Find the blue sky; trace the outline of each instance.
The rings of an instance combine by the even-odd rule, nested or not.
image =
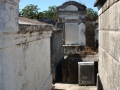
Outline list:
[[[49,5],[50,6],[55,6],[53,5],[58,6],[59,6],[63,4],[65,2],[70,0],[20,0],[19,7],[20,11],[22,9],[27,5],[31,4],[38,5],[38,8],[40,8],[40,11],[48,10]],[[74,1],[81,2],[87,6],[89,8],[93,8],[96,12],[97,10],[97,8],[92,6],[95,4],[93,3],[97,0],[72,0]]]

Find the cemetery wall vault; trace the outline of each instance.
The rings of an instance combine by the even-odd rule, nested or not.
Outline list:
[[[65,39],[65,45],[77,45],[84,46],[86,45],[85,30],[85,24],[84,20],[85,21],[86,8],[87,7],[77,2],[73,1],[69,1],[62,4],[62,5],[57,8],[58,13],[59,17],[62,21],[62,23],[64,23],[65,28],[64,26],[65,32],[65,36],[64,41]]]
[[[32,21],[30,20],[18,19],[19,4],[19,0],[0,0],[0,90],[51,90],[52,86],[52,82],[51,65],[51,44],[53,41],[51,43],[51,38],[53,34],[52,35],[53,32],[61,34],[61,30],[57,29],[51,25],[49,24],[43,23],[33,20]],[[63,41],[59,41],[57,42],[61,42]],[[61,56],[60,56],[61,58],[63,57]]]
[[[99,10],[99,42],[99,74],[99,78],[98,78],[101,83],[98,83],[98,90],[120,90],[120,0],[96,0],[95,6],[97,6]]]
[[[86,30],[85,21],[86,10],[86,6],[74,1],[70,1],[63,3],[61,6],[57,7],[57,11],[59,18],[61,22],[62,24],[63,22],[64,35],[64,39],[63,37],[64,42],[64,46],[63,44],[64,50],[64,54],[72,54],[79,53],[81,49],[81,47],[85,46],[86,44],[86,39],[85,34]]]

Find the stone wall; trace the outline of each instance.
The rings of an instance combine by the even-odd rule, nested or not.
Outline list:
[[[51,39],[53,28],[54,30],[53,26],[44,23],[40,23],[36,21],[20,21],[21,24],[18,24],[18,6],[19,0],[1,0],[0,3],[0,90],[51,90],[52,86],[51,64]]]
[[[63,47],[63,40],[62,42],[63,38],[63,30],[54,30],[52,34],[51,41],[51,67],[53,79],[53,82],[57,81],[57,79],[58,81],[61,76],[62,71],[60,70],[62,69],[61,66],[61,62],[64,58]]]
[[[104,5],[100,8],[99,13],[99,74],[103,89],[106,90],[120,90],[120,1],[118,0],[107,0]]]
[[[48,27],[47,25],[27,25],[21,24],[23,25],[19,25],[19,32],[14,33],[8,32],[10,33],[3,33],[4,37],[3,36],[4,41],[3,45],[0,49],[1,53],[0,52],[1,57],[0,61],[1,61],[0,65],[2,69],[2,71],[0,75],[0,83],[1,81],[0,87],[1,85],[0,90],[51,90],[52,86],[52,77],[50,68],[51,68],[50,64],[51,58],[51,54],[50,39],[52,31],[46,31]],[[42,28],[45,31],[41,31]],[[4,82],[1,82],[2,81]]]
[[[87,46],[94,50],[95,49],[97,49],[96,44],[96,40],[98,40],[98,32],[96,32],[96,27],[98,27],[96,21],[91,19],[87,17],[86,18],[85,24],[86,26],[86,33],[85,31],[86,35],[86,46]]]

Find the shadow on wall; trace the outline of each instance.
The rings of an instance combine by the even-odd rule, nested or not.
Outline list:
[[[97,90],[104,90],[103,87],[101,80],[99,76],[100,75],[98,75],[97,88]]]
[[[42,18],[38,20],[38,21],[46,23],[51,24],[55,26],[56,25],[56,21],[52,20],[54,19],[46,18]]]
[[[75,54],[72,54],[68,56],[69,57],[65,59],[62,63],[62,77],[63,75],[62,82],[65,83],[69,83],[78,84],[78,62],[82,62],[82,60],[79,55]]]
[[[56,78],[55,82],[59,82],[62,81],[62,61],[64,60],[62,60],[57,64],[56,69]]]

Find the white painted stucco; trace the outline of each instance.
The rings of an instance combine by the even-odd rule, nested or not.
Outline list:
[[[36,27],[31,28],[31,29],[28,27],[25,33],[23,35],[20,31],[18,25],[18,13],[19,9],[18,6],[19,0],[0,0],[0,90],[51,90],[52,86],[52,77],[50,67],[51,67],[50,63],[51,59],[50,54],[51,53],[50,48],[50,39],[52,31],[46,31],[38,32],[40,31],[29,32],[28,30],[33,31],[31,30],[35,28]],[[28,26],[32,27],[33,26],[29,25]],[[29,23],[24,23],[27,24],[31,24]],[[26,26],[22,27],[25,28]]]
[[[2,48],[0,48],[0,51],[3,53],[0,53],[1,56],[0,61],[1,61],[0,66],[2,66],[2,75],[0,75],[0,81],[3,81],[3,89],[0,88],[0,90],[46,90],[51,90],[52,84],[52,77],[50,67],[51,67],[50,62],[51,59],[50,54],[50,38],[51,32],[45,32],[41,35],[39,35],[36,31],[36,33],[29,34],[31,33],[25,34],[4,34],[4,44]],[[45,88],[47,89],[44,89]]]
[[[78,11],[78,8],[74,5],[70,5],[66,7],[65,10],[66,11]]]

